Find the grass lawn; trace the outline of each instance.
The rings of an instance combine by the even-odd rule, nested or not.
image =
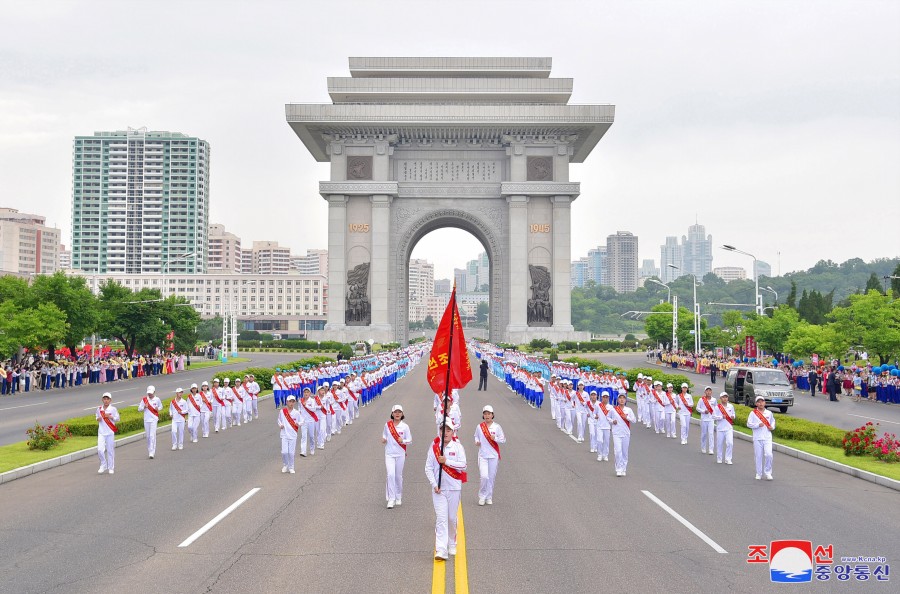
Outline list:
[[[190,368],[188,370],[192,371],[206,368],[224,365],[221,360],[205,360],[197,362],[192,361]],[[229,358],[227,362],[228,364],[235,363],[242,363],[250,361],[250,358],[240,357],[235,358]]]
[[[97,448],[97,437],[71,436],[62,443],[49,450],[29,450],[25,441],[7,445],[0,447],[0,473],[8,471],[68,454],[88,448]],[[134,431],[117,435],[117,439],[138,433],[141,431]]]

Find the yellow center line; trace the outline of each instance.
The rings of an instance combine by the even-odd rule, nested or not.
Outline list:
[[[466,542],[464,530],[464,524],[462,507],[460,503],[458,510],[457,550],[455,558],[455,594],[469,594],[469,589],[467,571]]]
[[[433,564],[432,587],[432,594],[444,594],[446,586],[446,561],[435,559]]]

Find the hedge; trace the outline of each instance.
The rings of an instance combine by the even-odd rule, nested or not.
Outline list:
[[[238,340],[238,349],[255,348],[280,348],[294,350],[302,350],[319,349],[338,352],[346,344],[335,341],[320,341],[322,342],[296,339],[285,339],[276,341],[242,340]]]

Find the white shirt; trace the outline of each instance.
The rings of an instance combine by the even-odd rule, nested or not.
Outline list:
[[[159,413],[161,413],[162,404],[160,400],[157,396],[153,395],[154,396],[148,396],[141,400],[138,406],[138,410],[144,412],[144,421],[157,421],[159,420],[158,416],[153,414],[145,405],[145,400]]]
[[[478,456],[485,459],[492,459],[500,457],[498,452],[488,442],[484,435],[481,422],[476,428],[474,436],[476,446],[480,446]],[[491,422],[488,428],[488,432],[495,442],[499,444],[506,443],[506,438],[501,426],[495,422]]]
[[[701,421],[709,421],[714,420],[713,417],[716,408],[716,404],[713,399],[707,398],[708,406],[703,403],[703,396],[697,401],[697,408],[700,413],[701,417]]]
[[[292,409],[286,409],[284,408],[279,410],[278,419],[278,426],[280,429],[280,438],[297,439],[297,432],[286,418],[286,412],[293,420],[298,427],[304,423],[300,410]]]
[[[400,445],[391,433],[388,427],[394,421],[388,421],[383,428],[382,438],[386,440],[385,445],[385,455],[392,457],[404,457],[407,453]],[[405,422],[401,421],[394,427],[403,444],[407,445],[412,442],[411,432],[409,427]]]
[[[692,395],[688,393],[684,394],[678,394],[676,397],[676,401],[680,408],[679,413],[682,416],[690,416],[690,412],[687,407],[693,408],[694,403]],[[685,406],[685,400],[688,406]],[[681,399],[684,398],[684,401]]]
[[[95,417],[99,423],[98,436],[107,436],[114,435],[113,431],[101,417],[100,412],[105,409],[101,406],[96,410]],[[120,420],[120,416],[116,407],[109,405],[105,410],[106,415],[115,425]]]
[[[729,421],[725,419],[720,408],[721,405],[725,410],[732,421],[733,422],[735,418],[735,411],[733,405],[729,402],[723,405],[719,403],[714,404],[713,413],[713,418],[716,424],[716,431],[733,431],[733,425]]]
[[[444,455],[446,459],[446,465],[461,471],[465,471],[467,465],[465,452],[463,446],[456,440],[452,440],[444,446]],[[438,486],[438,476],[442,471],[435,455],[433,441],[429,448],[426,459],[425,472],[427,478],[433,489]],[[453,478],[444,472],[441,481],[441,490],[456,491],[461,490],[462,482]]]
[[[631,434],[628,423],[636,422],[636,419],[633,412],[627,407],[623,407],[622,410],[624,414],[624,417],[620,415],[616,407],[612,407],[607,416],[608,421],[612,424],[612,434],[618,436],[626,436]],[[624,420],[628,421],[627,424]]]
[[[170,416],[172,419],[173,423],[184,423],[184,419],[183,414],[187,414],[187,409],[188,403],[184,400],[173,399],[170,404]]]
[[[197,394],[189,393],[186,398],[186,404],[187,412],[190,417],[194,417],[199,416],[203,409],[203,404],[199,392]]]
[[[753,437],[754,441],[772,441],[772,432],[764,423],[754,411],[759,409],[755,409],[748,414],[747,427],[753,429]],[[775,427],[775,421],[774,416],[768,409],[763,409],[762,414],[768,422],[773,431]]]

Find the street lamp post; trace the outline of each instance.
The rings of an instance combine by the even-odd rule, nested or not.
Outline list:
[[[164,262],[163,269],[163,275],[162,279],[163,283],[163,288],[162,293],[165,298],[167,292],[167,283],[168,279],[167,277],[169,264],[172,262],[192,257],[196,255],[195,251],[190,253],[188,253],[173,257]]]
[[[759,290],[757,259],[754,255],[739,249],[734,246],[726,244],[722,246],[723,249],[748,256],[750,256],[753,260],[753,273],[755,284],[755,306],[757,315],[762,315],[762,309]]]
[[[667,289],[668,293],[667,298],[667,302],[671,302],[671,289],[669,285],[657,280],[653,278],[647,278],[645,282],[651,282],[655,284],[659,285]]]
[[[694,349],[694,353],[699,355],[701,342],[700,337],[700,318],[701,320],[699,305],[696,292],[698,283],[696,276],[693,272],[684,272],[692,277],[693,287],[693,309]],[[683,272],[680,267],[673,264],[668,264],[667,266],[676,270]]]
[[[778,295],[777,291],[776,291],[769,286],[765,286],[767,287],[760,287],[761,290],[765,290],[765,291],[773,293],[775,297],[775,304],[777,307],[778,299]],[[775,310],[774,306],[772,309]]]

